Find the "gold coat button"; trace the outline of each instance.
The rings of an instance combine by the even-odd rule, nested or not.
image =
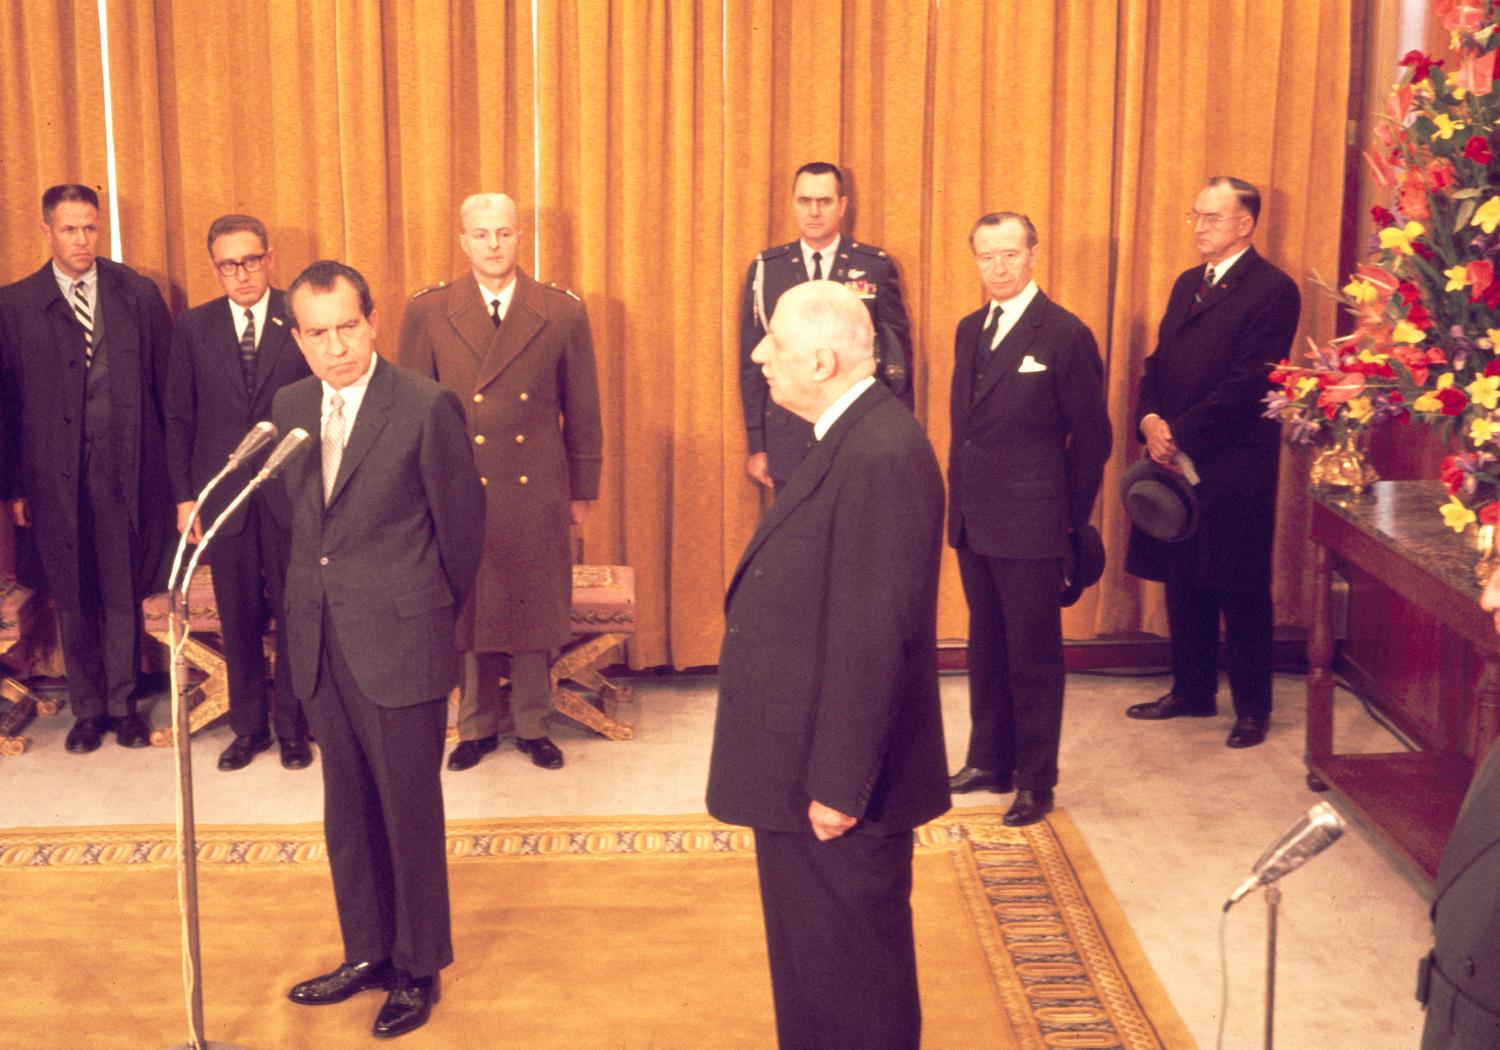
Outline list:
[[[329,558],[326,556],[322,556],[319,560],[320,566],[326,566],[329,562]]]
[[[518,444],[524,444],[525,440],[525,434],[517,434],[515,437],[515,442]]]
[[[485,442],[485,438],[483,434],[475,435],[474,441],[476,445],[483,445]]]
[[[472,398],[473,402],[477,404],[483,402],[484,398],[482,393],[475,393]]]
[[[523,392],[519,394],[519,400],[524,402],[529,400],[529,393]]]
[[[488,486],[488,478],[484,476],[481,476],[480,479],[482,486]]]
[[[521,475],[519,478],[519,482],[521,485],[525,485],[529,483],[529,478],[525,475]]]

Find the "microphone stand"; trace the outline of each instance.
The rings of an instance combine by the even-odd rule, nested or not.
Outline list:
[[[1268,910],[1267,943],[1267,968],[1264,1042],[1265,1050],[1273,1050],[1276,959],[1277,947],[1277,927],[1281,892],[1278,883],[1273,882],[1266,887],[1266,899]]]

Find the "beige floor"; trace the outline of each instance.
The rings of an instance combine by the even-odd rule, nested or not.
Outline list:
[[[1268,843],[1316,799],[1302,784],[1302,679],[1279,677],[1272,736],[1264,746],[1237,753],[1222,746],[1230,718],[1155,724],[1125,720],[1123,707],[1164,692],[1163,678],[1071,677],[1058,799],[1078,824],[1179,1011],[1202,1048],[1215,1046],[1223,974],[1219,947],[1221,904]],[[1395,1050],[1417,1046],[1422,1016],[1412,996],[1417,959],[1429,944],[1424,896],[1367,834],[1356,827],[1326,853],[1283,881],[1278,978],[1276,1045],[1297,1050]],[[700,812],[713,705],[712,678],[636,678],[635,741],[614,744],[564,724],[553,731],[569,762],[562,772],[542,772],[509,746],[465,774],[444,774],[448,813],[456,817]],[[0,760],[0,826],[168,823],[172,820],[173,764],[166,751],[128,752],[109,742],[94,756],[71,757],[61,747],[68,716],[34,722],[28,754]],[[269,752],[241,773],[219,774],[213,764],[230,731],[220,727],[195,741],[197,817],[203,823],[299,822],[320,819],[318,770],[284,772]],[[1227,918],[1229,1004],[1225,1048],[1262,1046],[1266,908],[1258,893],[1238,905]],[[1392,750],[1396,746],[1341,692],[1338,740],[1347,750]],[[968,727],[965,679],[951,676],[943,681],[951,760],[960,765]],[[996,796],[966,796],[958,804],[993,803]]]

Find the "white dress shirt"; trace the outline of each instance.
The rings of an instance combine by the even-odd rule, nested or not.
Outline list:
[[[481,294],[484,301],[486,310],[493,318],[494,312],[494,303],[499,301],[499,315],[503,321],[506,316],[518,282],[513,278],[509,283],[506,288],[497,294],[480,282],[479,286]]]
[[[97,265],[93,266],[85,274],[78,278],[74,278],[61,271],[54,260],[52,267],[54,277],[64,298],[71,306],[74,300],[74,284],[82,281],[91,318],[97,315]]]
[[[230,310],[237,342],[244,336],[246,308],[250,311],[255,323],[254,336],[257,349],[267,322],[270,290],[268,287],[258,302],[247,308],[235,303],[232,299],[227,300]]]
[[[815,250],[820,256],[822,279],[828,279],[830,275],[841,240],[841,235],[836,235],[828,245],[819,249],[813,249],[805,240],[799,241],[808,280],[812,279],[814,264],[812,257]]]
[[[1007,300],[1001,301],[991,300],[990,309],[986,316],[985,327],[993,318],[993,311],[997,305],[1003,310],[989,349],[994,350],[1009,333],[1040,290],[1033,279],[1016,295]]]
[[[875,376],[869,376],[856,382],[826,409],[814,424],[815,439],[821,441],[828,431],[857,398],[876,382]]]
[[[341,397],[344,404],[343,415],[346,445],[348,436],[352,434],[355,420],[377,362],[379,358],[379,354],[372,354],[370,364],[365,373],[358,379],[337,391],[325,381],[321,383],[323,394],[321,405],[320,433],[326,430],[331,409],[330,402],[332,396],[336,391]]]

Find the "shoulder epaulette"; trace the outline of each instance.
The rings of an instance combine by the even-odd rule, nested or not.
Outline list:
[[[544,282],[546,287],[562,293],[581,303],[581,298],[574,292],[555,283],[555,282]]]
[[[854,241],[848,243],[848,248],[852,251],[867,255],[871,255],[883,258],[887,257],[887,253],[884,250],[870,244]]]
[[[414,300],[433,291],[446,287],[447,281],[440,281],[437,283],[420,289],[412,293],[408,300]]]
[[[799,241],[794,241],[789,243],[765,249],[760,254],[761,258],[769,259],[785,255],[798,247]]]

